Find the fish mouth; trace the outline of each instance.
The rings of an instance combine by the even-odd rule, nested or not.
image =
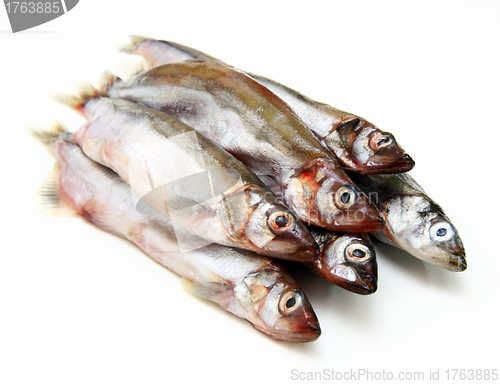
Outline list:
[[[281,259],[307,263],[316,261],[319,255],[319,246],[306,228],[300,236],[293,236],[289,234],[285,234],[279,235],[268,243],[264,248],[271,257],[279,258]]]
[[[447,266],[445,268],[448,270],[455,272],[462,272],[466,270],[467,268],[467,261],[465,255],[457,254],[458,255],[453,255],[451,256]]]
[[[349,166],[342,166],[345,170],[357,173],[362,175],[385,174],[389,174],[402,173],[410,171],[415,166],[415,162],[406,152],[403,156],[396,161],[392,162],[387,162],[379,164],[375,164],[370,162],[367,164],[361,164],[355,167]]]
[[[356,271],[356,277],[354,281],[346,279],[346,278],[339,275],[332,269],[328,275],[321,275],[331,282],[338,286],[351,292],[363,295],[367,295],[375,293],[378,287],[377,276],[372,274],[365,273],[360,273],[360,271]]]
[[[367,214],[369,221],[366,223],[361,227],[360,227],[358,232],[374,232],[382,230],[385,226],[385,222],[383,218],[379,215],[373,215]]]
[[[317,260],[319,256],[319,247],[316,242],[315,244],[314,242],[315,247],[312,248],[310,247],[305,248],[301,249],[294,254],[294,256],[297,260],[299,258],[303,260],[309,260],[304,262],[313,262]]]
[[[378,287],[377,279],[375,276],[367,275],[362,278],[358,276],[355,282],[343,281],[343,285],[338,284],[343,288],[356,293],[363,295],[367,295],[375,293]]]
[[[385,222],[376,209],[376,208],[370,211],[365,209],[359,209],[353,212],[349,211],[343,214],[341,219],[335,221],[335,225],[330,225],[330,230],[349,233],[363,233],[381,231],[385,226]]]
[[[425,250],[419,249],[410,249],[402,248],[412,255],[428,263],[453,272],[464,272],[467,268],[467,262],[464,250],[459,246],[454,246],[452,251],[451,247],[443,250],[443,249],[438,248],[439,252],[436,251],[435,245],[433,248]]]
[[[256,329],[265,334],[273,339],[278,341],[295,342],[311,342],[317,340],[321,334],[320,324],[316,322],[314,323],[309,323],[304,327],[300,329],[296,330],[281,331],[271,330],[259,326],[255,324],[253,324]]]

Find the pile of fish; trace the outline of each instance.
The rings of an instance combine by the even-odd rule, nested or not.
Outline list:
[[[359,294],[370,294],[377,290],[377,261],[368,233],[425,261],[451,271],[466,270],[465,252],[457,231],[438,204],[433,201],[407,172],[414,166],[414,161],[398,144],[393,136],[360,117],[312,100],[274,81],[236,69],[206,54],[175,43],[144,38],[134,38],[125,51],[143,57],[146,68],[126,81],[106,73],[98,89],[89,86],[78,95],[57,97],[86,117],[86,123],[72,134],[59,124],[46,131],[32,133],[48,146],[56,158],[56,165],[40,188],[41,204],[45,210],[71,209],[100,228],[130,240],[156,261],[179,275],[187,289],[253,324],[255,328],[275,339],[299,342],[313,341],[320,336],[319,323],[310,303],[293,277],[277,259],[302,263],[318,275],[343,288]]]

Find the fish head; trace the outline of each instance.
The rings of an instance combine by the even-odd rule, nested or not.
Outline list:
[[[377,208],[359,189],[340,167],[337,162],[330,159],[320,158],[310,162],[297,173],[289,182],[284,193],[287,205],[291,206],[303,221],[310,225],[324,228],[332,231],[355,232],[371,232],[383,229],[384,223]]]
[[[365,120],[360,118],[352,118],[348,121],[344,122],[335,130],[330,133],[325,139],[325,143],[331,150],[335,152],[344,167],[349,170],[362,174],[395,173],[407,172],[413,168],[415,163],[411,157],[401,148],[392,134],[381,130],[372,124]]]
[[[236,299],[246,313],[246,317],[251,321],[255,328],[276,340],[296,342],[307,342],[316,340],[321,334],[318,320],[307,298],[290,274],[281,269],[267,268],[248,276],[234,288]]]
[[[443,211],[441,207],[424,195],[406,195],[394,197],[386,203],[384,211],[386,222],[385,234],[398,246],[414,256],[437,266],[456,272],[464,271],[467,267],[467,263],[463,244],[457,230]]]
[[[361,294],[369,294],[374,293],[377,289],[377,264],[375,253],[367,234],[338,234],[331,232],[326,232],[320,236],[325,236],[325,240],[319,242],[323,244],[318,260],[308,265],[314,272],[337,285],[347,290]]]
[[[266,188],[255,186],[248,186],[238,195],[233,195],[232,200],[228,200],[229,205],[233,206],[229,215],[234,219],[240,214],[243,218],[237,235],[251,243],[258,253],[278,258],[292,260],[300,262],[311,262],[316,260],[319,251],[319,247],[307,228],[293,213],[277,200],[276,196]]]

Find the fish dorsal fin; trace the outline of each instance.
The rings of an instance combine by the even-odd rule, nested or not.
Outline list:
[[[151,40],[151,38],[137,35],[130,35],[127,42],[119,47],[119,52],[125,53],[134,54],[136,49],[138,45],[147,40]]]

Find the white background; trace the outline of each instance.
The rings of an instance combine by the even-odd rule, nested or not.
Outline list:
[[[0,352],[0,383],[147,383],[206,382],[277,383],[294,382],[293,368],[300,372],[331,370],[342,372],[363,369],[373,372],[424,372],[440,369],[440,379],[444,381],[447,369],[499,369],[499,291],[498,177],[500,81],[499,74],[500,3],[496,1],[274,1],[152,1],[82,0],[71,12],[51,22],[20,34],[11,34],[5,10],[0,9],[0,125],[2,141],[1,159]],[[465,273],[453,273],[430,266],[386,245],[377,247],[379,262],[379,290],[367,298],[341,290],[304,271],[298,277],[320,320],[323,333],[316,343],[290,344],[270,340],[246,322],[182,290],[178,277],[151,261],[133,245],[101,231],[79,218],[48,218],[37,214],[34,203],[35,190],[53,165],[52,156],[26,134],[26,126],[45,127],[58,118],[75,131],[83,119],[48,98],[49,91],[72,91],[79,78],[95,83],[105,67],[123,76],[137,61],[115,51],[129,34],[140,34],[174,41],[196,48],[243,69],[275,79],[314,98],[362,116],[393,134],[418,163],[412,174],[444,209],[459,229],[467,251],[469,268]]]

